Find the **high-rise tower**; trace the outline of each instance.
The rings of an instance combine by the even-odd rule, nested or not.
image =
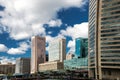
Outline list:
[[[89,47],[89,77],[92,77],[98,79],[120,79],[120,0],[88,0],[90,1],[89,4],[89,41],[88,39]]]
[[[75,55],[78,59],[78,57],[82,58],[87,56],[88,54],[88,39],[86,38],[76,38],[75,41]]]
[[[32,41],[31,54],[31,73],[34,73],[38,71],[38,68],[40,63],[44,63],[46,61],[45,50],[45,38],[43,37],[34,36],[33,38],[32,36]]]
[[[49,43],[49,61],[58,61],[63,62],[64,59],[65,61],[66,57],[66,43],[65,39],[58,39],[56,40],[55,40]]]

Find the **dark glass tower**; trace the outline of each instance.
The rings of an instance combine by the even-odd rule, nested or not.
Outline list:
[[[78,59],[78,57],[82,58],[87,56],[88,52],[88,39],[86,38],[76,38],[75,43],[75,57],[77,57]]]

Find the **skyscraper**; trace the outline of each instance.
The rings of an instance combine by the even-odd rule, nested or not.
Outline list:
[[[86,38],[76,38],[75,41],[75,55],[77,58],[80,57],[82,58],[87,56],[88,54],[88,39]]]
[[[23,74],[26,73],[24,74],[28,73],[26,74],[30,73],[30,58],[20,58],[16,59],[16,62],[15,73],[19,73]]]
[[[65,61],[66,55],[66,43],[65,39],[58,39],[56,40],[55,40],[49,43],[49,61],[58,61],[63,62],[64,59]]]
[[[32,49],[31,54],[31,73],[34,73],[38,71],[38,68],[40,63],[44,63],[46,61],[45,50],[45,38],[43,37],[36,36],[32,37],[32,44],[31,51]]]
[[[89,41],[88,39],[89,47],[89,77],[92,77],[98,79],[104,79],[108,80],[111,79],[111,80],[120,78],[120,0],[90,0],[89,5]]]

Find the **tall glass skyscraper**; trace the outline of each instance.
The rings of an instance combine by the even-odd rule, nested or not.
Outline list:
[[[76,38],[75,41],[75,57],[78,57],[76,58],[81,57],[82,58],[87,56],[88,54],[88,39],[86,38]]]
[[[88,56],[89,54],[89,77],[99,79],[104,79],[109,80],[120,79],[120,0],[88,0],[90,1],[89,4],[89,38],[88,40],[89,46],[88,48],[89,52]]]

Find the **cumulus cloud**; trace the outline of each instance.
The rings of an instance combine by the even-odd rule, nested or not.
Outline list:
[[[8,49],[4,44],[0,44],[0,52],[6,52]]]
[[[10,35],[10,37],[16,40],[25,39],[30,37],[34,35],[45,35],[45,27],[44,29],[43,24],[51,23],[50,24],[51,27],[56,25],[59,26],[61,25],[61,21],[59,19],[56,23],[56,21],[50,21],[52,20],[56,20],[57,12],[62,9],[64,8],[65,9],[72,7],[77,7],[82,8],[82,6],[89,0],[0,0],[0,5],[4,6],[5,7],[4,11],[0,11],[0,14],[2,18],[0,20],[0,25],[2,25],[3,30],[8,32]]]
[[[60,27],[62,25],[62,21],[59,19],[57,20],[52,20],[48,22],[49,27]]]
[[[1,64],[5,64],[10,63],[15,64],[16,59],[13,57],[9,58],[5,56],[1,56],[0,59]]]
[[[9,54],[22,54],[26,53],[26,52],[30,47],[30,45],[29,44],[25,42],[21,42],[19,45],[19,47],[15,48],[11,48],[6,52]]]
[[[88,38],[88,22],[84,22],[80,24],[76,24],[72,27],[73,26],[68,26],[66,30],[62,30],[60,31],[60,35],[64,36],[68,36],[72,38],[73,39],[69,41],[67,47],[71,49],[67,52],[72,52],[70,51],[75,52],[75,38],[81,37],[86,38]]]
[[[82,37],[87,38],[88,36],[88,22],[84,22],[80,24],[76,24],[72,27],[70,26],[66,28],[68,29],[64,30],[61,30],[60,34],[66,36],[72,37],[72,39],[79,38],[77,37]]]
[[[52,34],[52,31],[49,31],[48,34]]]
[[[46,36],[46,42],[48,43],[56,39],[60,38],[64,38],[65,40],[65,37],[63,35],[59,34],[55,37],[53,37],[49,35]]]
[[[67,52],[69,53],[70,52],[75,52],[75,40],[70,40],[67,45],[68,49],[69,48],[71,49]]]

